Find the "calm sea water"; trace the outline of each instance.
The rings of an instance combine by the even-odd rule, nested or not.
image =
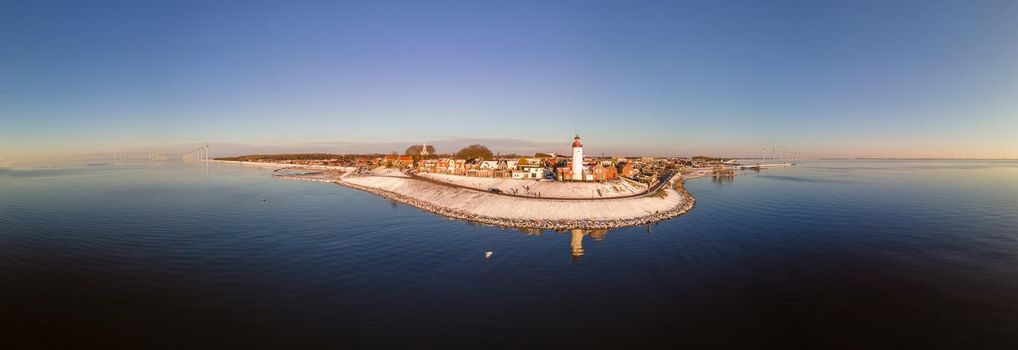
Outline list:
[[[654,225],[599,232],[525,232],[451,220],[334,184],[275,179],[265,170],[212,164],[207,171],[185,164],[98,165],[0,169],[0,314],[4,345],[107,345],[176,347],[342,347],[352,345],[601,345],[666,344],[691,347],[710,346],[865,348],[902,345],[962,348],[1018,348],[1018,161],[809,161],[792,168],[740,173],[732,182],[695,179],[686,184],[698,203],[690,214]]]

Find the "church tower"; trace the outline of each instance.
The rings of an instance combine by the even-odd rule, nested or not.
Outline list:
[[[578,133],[574,139],[572,147],[573,152],[572,163],[572,179],[575,181],[580,181],[584,180],[583,175],[583,162],[582,145]]]
[[[418,155],[422,157],[430,155],[430,151],[428,150],[428,146],[426,140],[427,139],[425,139],[421,146],[421,149]]]

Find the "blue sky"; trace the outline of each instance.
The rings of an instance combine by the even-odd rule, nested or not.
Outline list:
[[[372,150],[387,152],[397,145],[432,140],[449,144],[489,140],[504,152],[566,146],[577,130],[591,153],[755,155],[763,145],[826,156],[1018,157],[1018,2],[1012,1],[616,1],[310,2],[288,1],[5,1],[0,16],[0,158],[20,159],[52,155],[164,147],[200,142],[257,146],[260,150],[304,148],[338,152]]]

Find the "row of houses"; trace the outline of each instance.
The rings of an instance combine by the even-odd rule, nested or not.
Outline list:
[[[421,159],[416,165],[416,169],[421,172],[449,174],[467,176],[524,179],[554,179],[560,181],[605,181],[617,179],[621,176],[634,176],[636,172],[634,165],[630,162],[616,162],[609,160],[584,158],[580,139],[577,134],[572,143],[573,157],[558,156],[553,153],[539,153],[532,157],[525,157],[514,159],[503,159],[491,160],[473,159],[469,160],[448,158],[428,159]],[[393,164],[405,164],[394,159]]]
[[[401,155],[391,154],[393,155],[387,155],[380,159],[378,165],[382,165],[391,167],[404,168],[413,166],[414,160],[412,156],[406,155],[399,156]]]
[[[449,158],[425,159],[418,161],[416,166],[410,165],[406,168],[413,168],[422,173],[433,173],[477,177],[527,179],[554,179],[560,181],[604,181],[617,179],[621,176],[633,177],[637,172],[631,162],[617,162],[609,160],[585,160],[583,165],[582,178],[573,177],[573,161],[563,158],[537,158],[525,157],[516,159],[483,160],[477,159],[470,160]]]
[[[473,159],[469,160],[463,159],[439,158],[437,159],[425,159],[418,162],[417,168],[419,172],[481,177],[515,178],[520,179],[538,179],[545,178],[544,166],[538,159],[528,158],[489,160]]]
[[[632,177],[636,175],[637,171],[632,162],[607,160],[584,161],[582,165],[580,173],[583,178],[576,178],[576,172],[573,171],[574,168],[571,160],[561,162],[559,166],[555,168],[555,179],[559,181],[602,181],[618,179],[621,176],[628,177]]]
[[[342,155],[321,159],[252,159],[248,161],[275,162],[298,165],[318,165],[351,166],[370,168],[382,166],[409,169],[425,172],[478,177],[526,179],[552,179],[560,181],[606,181],[625,177],[645,181],[653,180],[655,173],[691,167],[698,168],[713,166],[723,163],[723,159],[705,157],[671,158],[635,157],[592,158],[583,156],[578,136],[574,140],[572,157],[550,153],[538,153],[533,157],[506,158],[491,160],[446,158],[425,153],[415,157],[408,155]]]
[[[382,166],[408,169],[413,168],[421,171],[469,176],[516,178],[520,179],[551,178],[561,181],[597,181],[610,180],[621,176],[634,178],[642,169],[650,171],[658,169],[675,169],[681,167],[707,167],[720,163],[687,158],[658,158],[640,157],[600,159],[585,158],[583,162],[582,178],[574,178],[571,160],[554,154],[539,154],[534,157],[493,160],[487,161],[444,158],[420,159],[416,163],[414,157],[407,155],[361,156],[327,159],[290,159],[286,160],[260,159],[251,160],[257,162],[274,162],[286,164],[303,165],[355,166],[368,168]]]
[[[649,157],[614,158],[594,158],[584,157],[581,139],[577,134],[572,141],[572,155],[568,156],[551,153],[538,153],[533,157],[507,158],[491,160],[445,158],[433,155],[430,146],[422,145],[418,156],[392,154],[381,156],[367,157],[359,156],[328,160],[329,163],[342,163],[347,166],[370,167],[382,166],[416,170],[423,173],[432,173],[479,177],[525,179],[552,179],[560,181],[606,181],[625,177],[647,181],[654,178],[653,174],[666,169],[676,169],[689,163],[694,164],[705,161],[702,156],[691,159],[657,159]]]

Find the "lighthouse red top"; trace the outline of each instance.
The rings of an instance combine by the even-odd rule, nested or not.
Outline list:
[[[574,141],[572,147],[582,147],[582,145],[580,141],[580,138],[577,134],[576,137],[575,136]]]

